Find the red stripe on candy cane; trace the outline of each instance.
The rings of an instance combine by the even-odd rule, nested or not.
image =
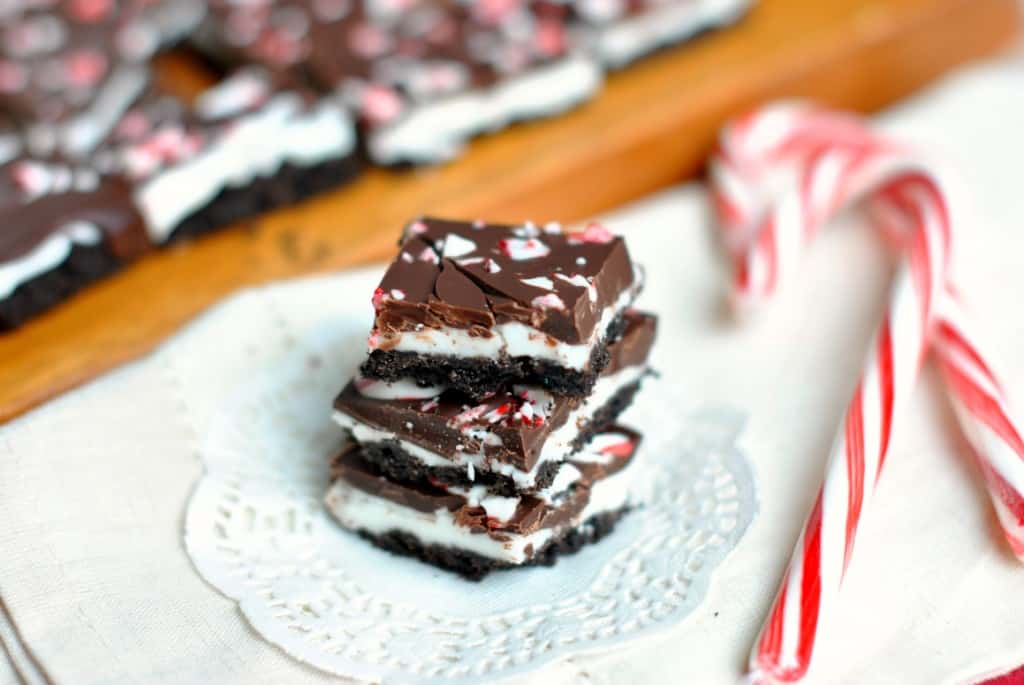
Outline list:
[[[846,443],[847,477],[850,484],[846,531],[846,540],[843,563],[844,574],[851,558],[857,523],[859,519],[864,497],[864,445],[862,395],[862,385],[859,384],[854,394],[846,424]]]
[[[891,438],[894,398],[892,336],[888,316],[885,316],[879,335],[879,400],[881,408],[881,424],[878,466],[875,475],[876,483],[880,476]]]
[[[805,541],[801,599],[803,605],[801,615],[799,638],[797,649],[798,667],[795,671],[802,677],[810,660],[816,638],[819,618],[820,598],[823,589],[819,571],[821,564],[823,495],[820,493],[812,510],[807,525],[810,534]]]

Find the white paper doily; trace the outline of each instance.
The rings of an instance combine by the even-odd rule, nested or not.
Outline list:
[[[735,444],[743,417],[729,410],[706,410],[680,417],[678,399],[671,397],[665,381],[650,380],[624,419],[645,433],[635,490],[639,507],[624,518],[610,536],[553,566],[492,573],[481,582],[467,581],[414,560],[392,556],[340,528],[321,506],[328,479],[327,460],[342,438],[330,418],[331,400],[351,373],[364,347],[364,320],[326,323],[274,368],[253,368],[250,382],[238,390],[213,419],[200,447],[206,473],[193,494],[186,517],[185,544],[194,564],[207,581],[236,601],[258,633],[296,658],[334,674],[383,683],[474,683],[521,673],[582,652],[603,649],[677,624],[702,601],[713,570],[744,534],[757,509],[751,470]]]

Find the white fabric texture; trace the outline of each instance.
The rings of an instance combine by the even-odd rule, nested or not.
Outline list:
[[[292,660],[253,634],[235,606],[198,578],[180,544],[183,509],[201,470],[195,454],[198,437],[232,382],[183,407],[172,377],[186,384],[201,371],[203,350],[196,349],[194,366],[171,370],[162,352],[106,376],[0,429],[0,594],[23,640],[51,680],[63,684],[340,682]],[[658,195],[607,217],[609,228],[627,235],[632,254],[648,268],[648,288],[640,304],[662,315],[655,364],[698,403],[736,406],[751,417],[739,441],[755,467],[761,511],[740,545],[716,572],[707,599],[685,622],[662,637],[599,656],[581,657],[514,683],[735,683],[813,496],[837,421],[846,406],[884,300],[892,265],[876,236],[851,215],[827,230],[775,302],[741,326],[723,314],[727,269],[719,256],[702,187],[690,185]],[[959,683],[1024,662],[1024,571],[1007,551],[936,375],[928,368],[908,414],[900,419],[882,483],[865,519],[837,611],[824,620],[811,680],[822,683]],[[879,118],[889,131],[934,144],[958,165],[976,197],[980,220],[963,233],[955,268],[968,302],[985,328],[1012,395],[1024,403],[1024,320],[1019,301],[1024,288],[1024,202],[1018,161],[1024,158],[1024,69],[1018,59],[967,72]],[[223,355],[227,379],[293,341],[281,339],[279,322],[292,312],[266,307],[250,292],[234,310],[239,325],[221,321],[223,346],[235,346],[236,356]],[[380,268],[358,271],[352,289],[338,297],[368,298]]]

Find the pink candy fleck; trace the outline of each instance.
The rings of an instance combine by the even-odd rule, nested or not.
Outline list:
[[[492,25],[498,25],[507,17],[519,9],[521,4],[519,0],[478,0],[472,4],[473,13],[475,18],[482,23]]]
[[[147,116],[141,110],[132,110],[125,114],[115,127],[115,135],[122,139],[134,140],[139,138],[146,134],[150,128],[150,122]]]
[[[623,458],[631,455],[633,451],[633,443],[628,439],[624,438],[623,440],[603,446],[599,451],[602,454]]]
[[[0,60],[0,92],[13,93],[20,91],[27,85],[27,75],[24,69],[16,63],[4,60]]]
[[[69,3],[69,12],[72,17],[79,21],[89,23],[93,23],[102,20],[110,14],[113,8],[113,4],[112,0],[72,0]]]
[[[100,80],[107,71],[107,57],[96,50],[81,50],[67,57],[65,65],[68,82],[73,85],[80,87],[92,86]]]
[[[14,180],[25,193],[34,197],[46,191],[49,185],[51,175],[43,165],[35,162],[24,161],[12,166],[11,171]]]
[[[560,22],[553,20],[546,20],[538,23],[534,37],[535,46],[537,50],[542,56],[549,57],[559,55],[565,52],[566,46],[566,39],[564,27]]]
[[[439,264],[439,258],[435,250],[429,247],[422,250],[418,257],[419,261],[422,261],[435,264]]]
[[[543,242],[534,238],[524,239],[511,238],[500,240],[498,244],[499,250],[505,255],[516,261],[520,261],[544,257],[550,254],[550,248]]]
[[[294,64],[302,57],[303,47],[300,41],[280,30],[268,29],[258,38],[256,51],[263,57],[274,64]]]
[[[389,122],[401,114],[403,107],[402,101],[398,94],[393,90],[384,86],[376,85],[368,85],[363,91],[361,101],[361,109],[363,116],[373,124],[381,124]]]
[[[349,31],[348,38],[350,47],[354,53],[364,58],[372,58],[381,56],[391,48],[391,37],[383,30],[369,23],[359,23]]]
[[[376,312],[381,309],[385,296],[385,294],[382,288],[378,287],[375,290],[372,296],[371,301]]]
[[[600,224],[595,222],[590,224],[581,232],[576,233],[570,236],[569,242],[574,244],[587,243],[607,244],[614,240],[615,236],[607,228]]]
[[[542,296],[535,297],[531,302],[531,306],[540,309],[565,309],[565,303],[559,296],[553,293],[549,293]]]

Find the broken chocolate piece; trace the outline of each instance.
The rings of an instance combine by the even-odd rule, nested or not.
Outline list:
[[[575,235],[562,233],[558,227],[488,225],[427,218],[416,220],[407,226],[398,258],[391,264],[373,299],[376,312],[375,327],[368,342],[372,353],[361,369],[364,376],[392,382],[408,375],[426,384],[446,384],[477,398],[511,382],[534,383],[564,395],[587,395],[607,359],[607,344],[615,339],[621,315],[641,288],[623,241],[595,223]]]
[[[629,310],[623,317],[627,324],[622,336],[610,346],[610,363],[589,397],[581,398],[554,395],[533,387],[517,386],[494,393],[476,404],[458,392],[441,386],[423,387],[409,380],[393,384],[360,377],[347,385],[335,402],[335,420],[345,427],[366,450],[366,458],[379,464],[392,477],[423,472],[450,484],[486,482],[495,490],[531,491],[545,486],[543,479],[551,463],[559,463],[584,447],[594,433],[602,431],[628,406],[648,371],[647,358],[655,337],[656,319],[652,316]]]
[[[101,174],[91,169],[53,161],[20,156],[0,166],[0,234],[0,330],[10,329],[46,309],[148,249],[149,245],[140,216],[134,208],[129,185],[125,179]]]
[[[520,3],[461,3],[436,0],[325,2],[321,0],[290,0],[256,7],[223,0],[213,0],[200,43],[210,53],[231,63],[254,61],[274,69],[297,74],[326,91],[339,93],[361,120],[369,156],[379,164],[430,163],[453,157],[469,137],[524,119],[555,114],[584,100],[598,90],[601,72],[590,57],[570,51],[561,14],[551,8]]]

